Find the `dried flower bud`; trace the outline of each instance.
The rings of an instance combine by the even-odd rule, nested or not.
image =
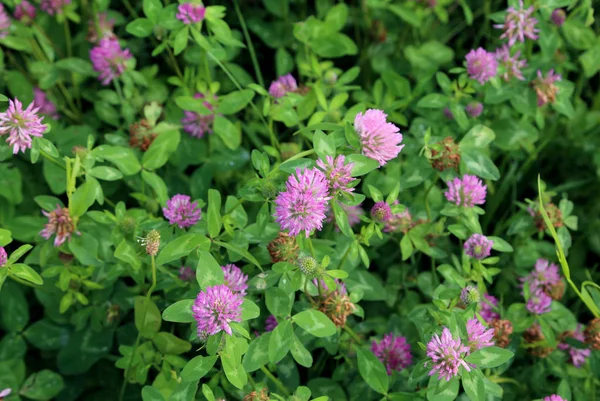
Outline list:
[[[153,132],[153,126],[145,119],[143,119],[138,122],[131,124],[129,128],[130,136],[129,143],[131,147],[137,147],[145,152],[156,138],[157,134]]]
[[[513,327],[512,323],[508,320],[499,319],[495,319],[490,323],[490,327],[494,329],[494,337],[497,347],[505,348],[510,342],[510,336],[513,332]]]
[[[267,388],[264,388],[259,391],[261,392],[254,391],[246,395],[243,399],[243,401],[269,401],[270,399]]]
[[[542,342],[546,340],[544,335],[542,334],[540,324],[535,323],[523,333],[523,337],[526,343],[531,344]],[[542,358],[549,356],[554,350],[554,348],[546,347],[538,345],[533,347],[529,348],[529,352],[533,355]]]
[[[544,203],[544,208],[553,226],[556,228],[563,226],[563,220],[562,213],[558,207],[554,204],[552,202]],[[533,217],[534,223],[539,231],[545,231],[546,225],[541,211],[539,208],[539,204],[537,200],[534,205],[529,207],[528,210],[529,214]]]
[[[272,241],[268,244],[267,248],[270,254],[273,263],[282,262],[287,262],[292,263],[296,261],[298,257],[299,248],[294,237],[291,236],[284,232],[280,232],[277,238]]]
[[[600,350],[600,318],[596,318],[591,320],[584,331],[585,343],[589,345],[592,349],[596,350]]]
[[[461,159],[459,147],[454,141],[453,137],[447,137],[442,141],[436,144],[442,149],[440,150],[432,149],[432,157],[431,161],[432,167],[440,171],[452,168],[457,170]]]

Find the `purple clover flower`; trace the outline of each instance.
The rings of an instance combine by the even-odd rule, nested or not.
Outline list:
[[[100,73],[98,79],[101,81],[102,85],[107,85],[120,76],[124,72],[126,65],[126,61],[132,57],[129,49],[122,49],[117,39],[104,38],[106,39],[101,39],[98,45],[90,50],[90,57],[94,70]]]
[[[195,277],[195,271],[191,268],[187,266],[181,266],[179,270],[179,279],[183,281],[193,281]]]
[[[468,336],[468,345],[470,348],[471,352],[487,347],[494,346],[494,339],[493,341],[494,334],[494,329],[487,328],[477,319],[469,319],[466,325]]]
[[[526,37],[533,40],[539,39],[536,33],[540,31],[534,27],[538,21],[532,15],[535,10],[534,5],[524,10],[523,0],[519,0],[519,8],[509,7],[503,24],[494,25],[494,28],[503,29],[504,33],[499,37],[502,39],[508,39],[508,44],[512,47],[516,41],[525,42]]]
[[[7,263],[8,257],[6,250],[5,251],[4,247],[0,247],[0,267],[4,266]]]
[[[198,337],[205,338],[209,335],[213,335],[224,330],[227,334],[232,335],[232,331],[230,325],[231,322],[241,322],[241,307],[244,297],[240,294],[232,292],[230,288],[225,285],[218,285],[209,287],[199,293],[192,307],[193,314],[198,326]]]
[[[591,355],[591,350],[587,348],[576,348],[564,341],[558,344],[558,348],[564,351],[567,351],[569,355],[569,361],[574,367],[580,368],[585,363],[587,358]],[[572,338],[577,340],[583,343],[585,339],[581,324],[578,324],[575,331],[568,332],[567,338]]]
[[[471,367],[465,362],[464,358],[469,354],[470,350],[468,346],[463,345],[460,339],[454,339],[449,329],[444,326],[441,337],[435,333],[427,345],[427,351],[426,355],[432,359],[432,368],[429,373],[429,377],[437,373],[439,378],[443,378],[448,381],[458,374],[459,368],[461,365],[470,373]]]
[[[547,103],[554,103],[559,90],[555,83],[555,82],[563,80],[562,79],[561,75],[555,73],[552,68],[547,74],[545,78],[540,70],[537,71],[537,77],[534,81],[534,86],[537,96],[538,103],[538,107],[540,107]]]
[[[12,392],[13,391],[9,388],[6,388],[0,391],[0,400],[4,399],[4,397],[8,397]]]
[[[9,134],[6,141],[13,149],[13,154],[20,152],[24,152],[32,146],[32,137],[42,137],[47,126],[42,123],[43,117],[38,116],[39,107],[38,109],[33,101],[24,111],[20,101],[15,98],[14,101],[9,99],[9,106],[5,113],[0,113],[0,136]]]
[[[12,23],[8,14],[4,8],[3,4],[0,4],[0,39],[5,38],[9,33],[10,28],[12,24]]]
[[[330,199],[328,191],[328,182],[325,174],[316,168],[311,169],[297,169],[295,173],[289,176],[286,185],[286,190],[278,194],[275,200],[276,206],[276,211],[274,215],[276,222],[280,225],[282,230],[288,230],[290,235],[296,236],[303,230],[307,238],[313,230],[321,230],[327,209],[327,204]]]
[[[64,208],[57,204],[56,209],[50,212],[42,211],[43,214],[48,218],[48,222],[43,230],[38,234],[46,239],[50,239],[52,235],[56,235],[54,242],[54,247],[60,247],[65,241],[70,239],[75,230],[75,227],[69,212],[68,208]]]
[[[270,332],[274,330],[278,325],[278,323],[275,316],[273,315],[271,315],[267,317],[265,321],[265,332]]]
[[[206,8],[201,4],[187,3],[179,4],[178,11],[175,17],[187,25],[201,22],[205,18]]]
[[[411,347],[406,338],[402,336],[396,336],[391,333],[387,333],[379,343],[374,340],[371,345],[371,350],[376,357],[385,365],[388,375],[392,375],[393,371],[399,372],[401,371],[412,363]]]
[[[371,210],[371,215],[373,219],[379,222],[386,222],[390,220],[392,216],[391,209],[389,205],[385,201],[382,201],[375,203]]]
[[[482,184],[482,181],[476,176],[466,174],[461,178],[455,178],[451,181],[447,182],[448,189],[444,194],[448,201],[462,207],[473,207],[476,205],[480,205],[485,203],[487,186]]]
[[[530,292],[530,297],[526,305],[528,311],[534,314],[540,315],[551,311],[551,306],[552,298],[548,295],[540,288],[536,288]]]
[[[324,172],[329,182],[329,189],[332,195],[340,192],[344,192],[349,193],[354,191],[354,188],[348,186],[353,179],[351,175],[352,168],[354,164],[352,163],[345,164],[345,155],[338,155],[335,159],[331,156],[326,156],[326,160],[325,162],[321,159],[317,160],[316,165],[317,163],[318,168]]]
[[[551,18],[552,22],[559,27],[561,27],[564,23],[566,18],[566,14],[564,10],[559,8],[552,11]]]
[[[247,284],[248,276],[243,273],[236,265],[232,264],[228,264],[221,267],[223,271],[224,275],[224,281],[226,286],[230,288],[232,292],[241,294],[242,296],[246,295],[248,286]]]
[[[515,51],[514,55],[511,56],[511,48],[506,44],[496,50],[495,56],[503,70],[500,75],[506,82],[510,81],[513,77],[519,80],[525,80],[521,70],[527,66],[527,61],[523,59],[519,59],[521,52],[520,50]]]
[[[378,161],[381,167],[389,161],[397,157],[404,145],[400,145],[403,138],[397,126],[391,123],[386,121],[387,116],[383,111],[375,109],[370,109],[363,113],[358,113],[355,118],[354,123],[354,127],[360,138],[362,146],[362,153],[368,157]]]
[[[28,23],[30,21],[34,20],[36,15],[36,9],[28,0],[24,0],[15,7],[14,16],[19,20],[24,23]]]
[[[444,116],[449,120],[454,120],[454,115],[451,110],[447,107],[444,107],[443,112]]]
[[[288,92],[295,92],[298,88],[297,83],[294,77],[290,73],[285,75],[281,76],[276,80],[272,82],[269,88],[269,94],[277,99],[284,97]]]
[[[470,77],[471,78],[476,80],[482,85],[496,75],[498,66],[498,63],[494,54],[487,51],[480,47],[476,50],[472,50],[466,55],[467,71]]]
[[[38,88],[34,88],[34,98],[33,102],[38,108],[40,113],[48,116],[55,120],[59,118],[59,114],[58,114],[56,106],[47,96],[45,92]]]
[[[190,202],[191,198],[187,195],[177,194],[167,201],[166,205],[163,209],[164,216],[168,219],[170,224],[177,224],[181,229],[195,225],[201,218],[201,210],[198,205],[198,201]]]
[[[549,396],[543,398],[543,401],[568,401],[556,394],[553,394]]]
[[[71,3],[71,0],[42,0],[41,3],[40,8],[49,15],[62,14],[66,6]]]
[[[480,116],[483,110],[483,104],[479,102],[470,102],[465,108],[466,112],[472,117],[475,118]]]
[[[493,242],[483,235],[479,234],[473,234],[464,244],[464,250],[467,255],[476,259],[480,260],[485,258],[490,255]]]
[[[537,288],[548,289],[556,285],[562,280],[559,272],[559,268],[556,264],[552,263],[545,259],[540,258],[536,262],[533,271],[528,275],[522,278],[521,279],[522,283],[529,283],[530,292]]]
[[[484,294],[483,299],[481,303],[481,309],[479,312],[482,318],[489,324],[494,320],[499,319],[500,315],[494,310],[498,305],[498,299],[490,294]]]
[[[117,38],[113,31],[115,23],[114,19],[108,17],[108,15],[106,12],[98,13],[97,21],[93,18],[89,20],[88,25],[88,34],[87,38],[89,42],[96,43],[103,39],[116,40]]]
[[[383,230],[385,232],[402,232],[406,233],[412,226],[412,216],[408,208],[406,208],[401,212],[397,213],[393,213],[390,218],[386,222],[386,224]],[[399,203],[397,199],[393,204],[395,205]]]
[[[213,112],[214,108],[212,104],[206,100],[202,104],[211,112],[205,115],[192,111],[184,111],[184,116],[181,121],[185,132],[196,138],[202,138],[207,133],[212,134],[212,128],[215,117]],[[205,95],[201,93],[196,93],[193,98],[200,99],[206,99]]]

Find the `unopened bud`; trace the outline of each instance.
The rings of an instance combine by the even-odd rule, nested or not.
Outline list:
[[[155,256],[158,252],[160,244],[160,233],[154,229],[149,232],[145,238],[139,239],[140,244],[146,248],[146,252],[148,255]]]
[[[303,255],[298,258],[297,263],[299,268],[301,272],[310,277],[314,277],[316,276],[319,265],[316,259],[311,256],[307,255]]]
[[[390,219],[392,215],[390,206],[385,202],[381,201],[376,203],[373,207],[371,211],[371,215],[373,219],[379,222],[385,222]]]
[[[480,295],[478,290],[472,286],[467,286],[461,291],[460,298],[461,302],[465,307],[470,305],[474,303],[479,303],[480,301]]]

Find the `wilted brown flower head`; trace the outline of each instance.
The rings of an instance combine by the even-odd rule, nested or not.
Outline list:
[[[449,136],[442,141],[436,144],[437,149],[432,149],[432,156],[431,160],[432,167],[439,171],[443,171],[450,168],[457,169],[460,163],[461,158],[458,144],[455,143],[453,138]]]
[[[495,319],[490,323],[490,327],[494,329],[494,339],[498,347],[505,348],[510,342],[510,336],[513,332],[513,327],[512,323],[508,320],[499,319]]]
[[[270,254],[273,263],[282,262],[286,262],[293,263],[297,260],[298,256],[299,248],[294,237],[291,236],[284,232],[280,232],[277,238],[272,241],[268,244],[267,248]]]

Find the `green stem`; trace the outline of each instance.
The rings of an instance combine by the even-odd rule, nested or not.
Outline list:
[[[291,395],[290,393],[282,382],[278,379],[264,366],[263,367],[262,365],[261,370],[269,379],[273,381],[282,393],[287,397]]]
[[[250,104],[253,109],[267,129],[271,140],[271,145],[277,149],[279,149],[279,142],[275,136],[273,131],[256,105],[251,100]],[[224,72],[236,87],[239,91],[243,90],[242,86],[239,83],[223,63],[219,60],[209,51],[205,52]]]
[[[357,344],[361,345],[362,344],[362,340],[358,336],[349,326],[345,325],[344,324],[343,328]]]
[[[124,99],[123,94],[120,83],[118,78],[117,78],[113,80],[113,83],[119,98],[121,106],[124,104]]]
[[[432,182],[430,186],[426,189],[424,196],[424,201],[427,215],[428,221],[431,221],[431,214],[428,199],[428,195],[430,191],[437,182],[438,178],[438,175],[436,174],[435,178]]]
[[[119,401],[122,401],[125,393],[127,382],[127,376],[129,371],[131,367],[131,362],[133,359],[138,346],[141,340],[141,334],[139,331],[129,360],[129,362],[124,373],[124,379],[122,387],[120,392]],[[146,299],[150,300],[152,293],[156,286],[157,280],[156,276],[156,272],[155,257],[151,256],[152,283],[146,295]],[[145,315],[147,312],[148,308],[144,308],[144,315],[142,321],[145,321]]]
[[[256,55],[251,38],[250,37],[243,15],[240,10],[237,0],[234,0],[234,6],[244,34],[248,47],[257,79],[260,86],[264,87],[265,86],[261,71]]]
[[[132,6],[129,0],[123,0],[123,3],[131,15],[135,18],[139,17],[138,16],[137,12],[135,10]]]
[[[184,80],[184,77],[179,67],[177,60],[170,47],[171,46],[166,46],[167,52],[168,54],[174,69],[176,73],[182,82],[183,84]]]
[[[66,169],[66,167],[58,162],[57,160],[40,149],[39,151],[42,156],[49,161],[64,170]]]
[[[72,43],[71,36],[68,19],[65,18],[63,26],[64,27],[64,31],[68,57],[71,58],[73,54],[72,49]],[[81,110],[82,106],[81,105],[81,99],[78,86],[75,80],[75,74],[71,72],[71,78],[73,90],[75,97],[77,101],[77,110]]]

